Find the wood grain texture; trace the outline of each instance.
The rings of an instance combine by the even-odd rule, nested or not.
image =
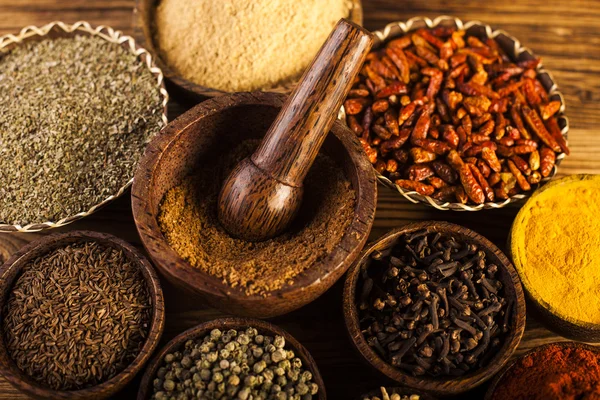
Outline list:
[[[273,336],[277,335],[282,336],[285,340],[285,349],[294,351],[295,355],[302,361],[303,368],[310,371],[313,377],[313,381],[319,387],[319,391],[315,397],[315,400],[327,400],[325,386],[317,365],[313,358],[305,347],[300,343],[290,334],[281,328],[270,323],[260,320],[245,318],[221,318],[203,323],[182,333],[173,339],[162,348],[155,356],[144,373],[137,397],[138,400],[146,400],[152,392],[152,384],[157,372],[163,361],[165,355],[174,351],[180,350],[187,340],[194,340],[202,339],[214,329],[219,329],[223,332],[230,329],[234,329],[239,331],[251,327],[256,328],[259,334]]]
[[[275,237],[287,228],[297,214],[302,203],[304,178],[313,164],[336,119],[343,100],[348,93],[371,47],[373,39],[369,32],[347,20],[340,20],[327,39],[284,104],[256,150],[251,156],[240,162],[225,181],[219,194],[218,217],[224,228],[233,236],[255,241],[260,241]]]
[[[201,166],[216,164],[222,155],[231,150],[237,144],[248,138],[261,139],[281,109],[286,96],[272,93],[255,92],[219,96],[201,103],[172,122],[149,144],[136,173],[132,191],[133,215],[144,245],[162,275],[176,285],[198,294],[215,307],[238,315],[265,318],[281,315],[305,305],[323,293],[344,273],[359,254],[367,239],[374,219],[377,188],[373,171],[356,137],[338,122],[334,124],[323,145],[322,151],[333,159],[344,171],[356,194],[354,214],[339,243],[335,245],[327,255],[293,279],[293,283],[263,295],[247,295],[242,287],[232,287],[221,280],[191,265],[188,261],[183,259],[171,248],[158,225],[159,205],[165,193]],[[240,124],[245,128],[239,129]]]
[[[380,29],[388,23],[420,15],[435,17],[439,15],[454,15],[465,20],[479,20],[509,32],[542,57],[545,67],[551,71],[565,97],[571,128],[569,135],[571,154],[560,166],[559,176],[578,173],[600,174],[600,136],[597,129],[600,123],[600,2],[588,0],[526,0],[518,2],[484,2],[472,0],[433,0],[425,2],[416,0],[364,0],[364,26],[370,30]],[[362,363],[349,342],[342,317],[342,286],[339,282],[316,301],[292,313],[271,320],[293,334],[311,353],[319,365],[330,399],[350,399],[387,383],[380,375]],[[132,35],[134,0],[106,0],[102,1],[76,0],[0,0],[0,34],[16,33],[26,25],[42,25],[54,20],[69,22],[85,19],[94,25],[106,24]],[[445,220],[463,225],[476,231],[504,249],[511,224],[518,210],[518,205],[474,213],[442,212],[398,198],[398,194],[380,185],[376,217],[370,238],[374,240],[389,230],[411,222],[425,220]],[[182,292],[162,279],[167,312],[163,343],[185,330],[202,322],[222,317],[223,313],[204,305],[199,297]],[[141,243],[132,219],[130,200],[124,196],[97,213],[60,230],[87,229],[110,232],[140,247]],[[545,343],[567,340],[547,330],[533,315],[528,315],[525,333],[513,357]],[[0,399],[12,400],[28,399],[5,380],[0,378]],[[136,396],[139,378],[114,399],[130,399]],[[173,119],[190,106],[170,102],[168,118]],[[9,234],[9,238],[18,237],[28,242],[43,234]],[[484,384],[479,390],[469,392],[469,398],[482,399],[486,388]]]
[[[436,221],[412,223],[392,231],[366,247],[357,261],[348,271],[344,285],[343,302],[344,319],[352,342],[365,361],[391,379],[402,385],[425,391],[433,392],[441,396],[461,393],[477,387],[497,373],[509,359],[519,344],[525,328],[525,300],[523,290],[515,268],[505,255],[493,244],[476,232],[458,225]],[[430,233],[440,233],[453,236],[460,241],[476,244],[478,248],[484,251],[489,262],[498,266],[498,278],[503,284],[504,295],[509,304],[515,304],[511,311],[509,330],[504,337],[500,348],[487,365],[461,377],[436,379],[423,376],[416,377],[392,366],[384,360],[368,345],[360,328],[358,310],[356,304],[356,292],[361,270],[371,262],[371,253],[378,251],[386,254],[395,245],[400,237],[425,229]]]
[[[70,231],[63,233],[58,233],[44,236],[24,246],[12,255],[0,268],[0,320],[3,316],[12,285],[19,276],[22,269],[35,259],[51,251],[73,243],[84,241],[93,241],[107,247],[122,251],[127,259],[138,267],[146,282],[152,305],[152,313],[148,335],[139,354],[127,367],[110,379],[97,385],[80,390],[66,391],[53,390],[42,386],[21,371],[11,359],[7,352],[4,341],[0,342],[0,374],[16,387],[35,398],[43,399],[84,400],[92,398],[99,399],[109,398],[124,388],[143,368],[146,362],[150,359],[160,340],[164,327],[165,312],[164,299],[159,279],[150,263],[142,253],[125,241],[110,234],[88,231]]]

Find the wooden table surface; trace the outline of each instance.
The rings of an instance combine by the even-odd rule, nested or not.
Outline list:
[[[569,142],[572,152],[559,167],[559,175],[582,173],[600,173],[600,57],[600,2],[589,0],[531,0],[511,2],[391,0],[364,0],[365,27],[375,31],[390,22],[404,20],[414,16],[454,15],[464,20],[476,19],[510,32],[543,58],[544,64],[553,74],[565,96],[570,123]],[[311,305],[272,321],[291,333],[308,348],[316,360],[322,373],[330,399],[352,399],[360,393],[385,384],[384,380],[358,359],[350,345],[343,323],[341,308],[341,281]],[[0,34],[15,33],[26,25],[42,25],[56,19],[71,23],[85,19],[94,25],[104,24],[131,34],[133,0],[0,0]],[[445,212],[407,202],[391,191],[380,186],[377,215],[370,239],[375,239],[390,229],[415,220],[445,220],[464,225],[477,231],[504,248],[511,223],[518,209],[514,207],[473,213]],[[164,282],[167,313],[163,342],[196,324],[222,316],[220,312],[205,306],[195,298],[182,295]],[[141,247],[131,214],[130,199],[127,195],[94,215],[59,230],[88,229],[112,233]],[[527,328],[516,356],[537,345],[563,339],[544,328],[533,318],[528,316]],[[37,238],[40,234],[0,235],[0,243],[16,245]],[[0,377],[0,399],[27,399]],[[130,399],[135,397],[136,381],[117,398]],[[173,103],[170,107],[170,120],[182,112],[185,108]],[[468,398],[482,398],[484,386],[472,393]]]

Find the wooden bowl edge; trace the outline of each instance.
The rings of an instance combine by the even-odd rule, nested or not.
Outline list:
[[[398,383],[417,390],[421,390],[441,395],[455,395],[469,390],[487,381],[505,365],[518,346],[525,330],[525,303],[523,291],[517,273],[509,259],[490,241],[478,233],[465,227],[444,221],[422,221],[408,224],[391,230],[366,246],[362,253],[348,271],[343,293],[343,308],[345,326],[353,346],[365,362],[380,373]],[[502,263],[501,267],[506,269],[514,288],[515,294],[514,324],[513,328],[505,338],[505,342],[497,353],[486,366],[462,377],[439,381],[414,377],[392,367],[382,359],[366,344],[358,323],[358,315],[355,305],[355,293],[360,267],[372,251],[377,249],[378,245],[385,241],[394,239],[408,232],[431,227],[437,228],[441,226],[444,230],[461,230],[473,240],[478,242],[485,247],[486,251],[494,253]]]
[[[153,305],[153,309],[151,326],[143,346],[136,358],[120,372],[112,378],[97,385],[74,391],[55,390],[41,386],[31,379],[27,381],[20,375],[15,373],[18,369],[5,350],[3,334],[0,338],[0,374],[18,390],[35,398],[60,399],[70,400],[79,399],[83,400],[88,399],[92,396],[97,399],[107,398],[125,387],[143,368],[158,345],[164,329],[165,310],[164,299],[159,279],[146,257],[129,243],[111,234],[85,230],[77,230],[63,233],[54,233],[28,243],[10,257],[0,268],[0,290],[8,295],[15,278],[7,280],[3,277],[14,268],[22,269],[24,260],[28,259],[29,254],[42,246],[49,246],[48,250],[53,249],[52,245],[61,240],[70,238],[83,240],[88,239],[101,242],[109,242],[121,248],[127,253],[131,253],[130,261],[134,261],[142,271]],[[4,304],[6,296],[0,299],[0,304]]]

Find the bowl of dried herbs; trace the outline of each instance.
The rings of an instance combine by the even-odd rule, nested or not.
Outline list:
[[[166,108],[168,96],[163,84],[163,75],[148,52],[136,45],[133,39],[107,27],[92,28],[87,22],[78,22],[73,25],[54,22],[42,27],[26,27],[19,34],[0,37],[0,107],[3,111],[0,116],[0,153],[6,161],[0,169],[0,231],[32,232],[62,226],[87,216],[124,193],[132,183],[134,171],[147,143],[167,123]]]
[[[145,257],[131,245],[111,235],[88,231],[74,231],[44,237],[25,246],[11,257],[0,270],[0,374],[20,391],[35,398],[50,399],[108,399],[130,382],[148,360],[160,340],[164,325],[164,300],[158,277]]]

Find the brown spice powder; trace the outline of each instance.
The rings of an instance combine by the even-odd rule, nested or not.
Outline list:
[[[239,287],[249,295],[263,295],[294,283],[294,278],[329,255],[339,242],[353,219],[355,202],[355,193],[340,167],[330,158],[320,153],[306,178],[303,203],[298,215],[290,229],[278,237],[262,242],[251,242],[231,237],[220,225],[217,216],[217,199],[222,182],[237,163],[252,153],[259,143],[259,140],[247,140],[216,165],[200,167],[196,173],[185,178],[181,184],[169,190],[162,201],[158,218],[160,227],[168,242],[175,251],[194,266],[234,287]]]

